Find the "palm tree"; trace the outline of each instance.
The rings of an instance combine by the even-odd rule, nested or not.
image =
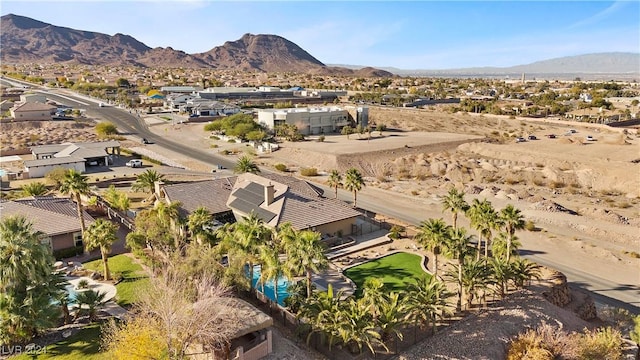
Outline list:
[[[131,187],[133,191],[142,191],[146,192],[153,193],[155,189],[155,183],[165,181],[165,177],[164,174],[160,174],[154,170],[149,169],[144,172],[138,175],[135,182]]]
[[[338,188],[343,186],[342,181],[342,177],[340,173],[336,170],[332,170],[328,179],[328,185],[333,188],[334,188],[335,192],[335,197],[337,200],[338,196]]]
[[[337,313],[338,317],[336,322],[337,334],[344,345],[349,348],[352,353],[355,353],[356,347],[360,354],[365,345],[370,350],[372,354],[375,354],[375,346],[381,346],[388,350],[388,348],[381,339],[381,334],[376,330],[376,325],[372,320],[371,314],[366,307],[362,306],[351,296],[346,302],[344,309]]]
[[[108,264],[108,256],[111,251],[111,247],[118,239],[117,233],[119,226],[112,222],[105,219],[98,219],[92,224],[91,224],[84,236],[83,240],[85,241],[87,250],[91,250],[95,248],[100,248],[104,270],[104,280],[110,280],[110,274]]]
[[[469,217],[472,227],[478,230],[477,258],[480,258],[480,251],[482,240],[485,239],[485,258],[488,258],[488,249],[492,234],[492,230],[498,228],[499,222],[498,215],[489,201],[485,199],[481,201],[477,199],[474,199],[467,212],[467,216]]]
[[[462,228],[451,228],[446,245],[446,249],[445,254],[449,257],[457,260],[458,270],[458,276],[457,281],[458,285],[457,296],[456,311],[460,311],[463,291],[463,276],[462,272],[465,262],[466,257],[473,253],[473,249],[471,246],[472,236],[466,234],[466,229]]]
[[[467,296],[466,308],[470,309],[474,299],[479,298],[478,293],[488,288],[491,283],[491,269],[484,260],[472,260],[465,263],[462,268],[462,282],[464,290]],[[458,265],[455,265],[454,271],[457,273],[459,269],[457,269]],[[458,274],[451,274],[451,276],[455,278]]]
[[[280,260],[277,248],[269,246],[262,246],[260,249],[260,254],[259,256],[261,264],[261,268],[260,281],[263,285],[263,294],[264,292],[264,282],[273,281],[274,287],[274,299],[277,304],[278,302],[278,281],[284,272],[284,266]]]
[[[77,205],[77,211],[81,226],[81,231],[83,238],[86,229],[84,215],[83,207],[81,199],[81,195],[89,193],[88,177],[83,175],[74,169],[69,169],[66,173],[60,188],[60,190],[63,194],[67,194],[73,196]]]
[[[152,212],[159,220],[162,224],[173,231],[174,235],[174,246],[176,250],[180,248],[183,232],[182,226],[183,224],[183,220],[180,216],[180,207],[183,205],[179,202],[175,202],[167,203],[163,201],[160,201],[156,203]]]
[[[60,304],[60,308],[63,315],[64,324],[68,324],[71,320],[71,319],[68,307],[68,292],[66,287],[70,284],[63,274],[59,272],[53,272],[50,277],[48,282],[47,282],[51,290],[54,295],[54,299]]]
[[[201,206],[194,211],[188,215],[187,225],[191,235],[194,237],[197,243],[201,244],[204,238],[210,238],[210,234],[206,227],[212,222],[212,217],[211,212],[207,209],[205,207]]]
[[[465,213],[469,207],[469,206],[464,199],[464,193],[459,191],[455,188],[451,188],[446,195],[442,200],[443,207],[443,211],[449,211],[452,213],[453,227],[456,228],[457,226],[457,221],[458,213]]]
[[[76,298],[79,308],[78,315],[82,312],[86,312],[89,317],[89,321],[94,321],[96,318],[98,308],[104,305],[105,301],[106,293],[98,291],[87,290],[78,293]],[[86,309],[83,307],[86,306]]]
[[[376,278],[372,277],[366,279],[363,286],[362,295],[359,300],[363,306],[367,307],[371,313],[375,321],[377,319],[379,312],[379,307],[384,299],[386,295],[385,293],[384,282],[382,278]]]
[[[540,266],[536,264],[525,259],[518,258],[511,262],[511,271],[513,279],[512,279],[516,288],[523,288],[525,283],[533,279],[540,279]]]
[[[445,285],[434,277],[430,276],[425,276],[417,279],[415,283],[409,283],[407,287],[406,299],[407,309],[406,318],[410,321],[421,324],[419,325],[424,328],[431,323],[435,333],[436,327],[436,317],[441,317],[448,312],[446,299],[452,295],[447,290]]]
[[[118,210],[123,212],[128,210],[130,206],[130,200],[126,193],[116,190],[115,185],[110,185],[106,191],[103,196],[104,200],[112,207]]]
[[[354,196],[354,202],[353,207],[357,207],[357,192],[360,191],[365,184],[364,180],[361,174],[358,170],[354,168],[350,168],[346,173],[344,185],[344,188],[349,191],[353,192]]]
[[[516,236],[510,236],[505,232],[501,232],[492,240],[492,253],[493,257],[499,258],[503,258],[508,259],[511,255],[518,256],[518,249],[520,248],[521,244]],[[509,254],[506,254],[508,250]],[[508,249],[509,245],[511,247]]]
[[[374,321],[380,329],[382,341],[387,342],[391,340],[395,336],[402,340],[404,336],[400,330],[405,323],[405,319],[407,312],[407,307],[403,298],[398,292],[393,292],[381,297],[381,301],[377,305],[377,316]]]
[[[251,157],[250,157],[246,155],[239,158],[234,169],[234,173],[240,174],[243,173],[251,173],[255,174],[260,172],[260,170]]]
[[[310,294],[305,301],[302,302],[297,317],[307,320],[304,322],[311,326],[311,330],[307,337],[307,344],[314,333],[323,333],[329,336],[329,350],[339,335],[338,324],[340,324],[340,318],[342,315],[342,303],[343,293],[339,292],[334,295],[333,288],[330,283],[326,292],[321,292]]]
[[[24,197],[25,196],[41,196],[46,195],[49,191],[47,187],[44,183],[40,182],[34,182],[23,185],[21,188]]]
[[[311,292],[312,274],[320,271],[324,269],[328,266],[328,261],[324,252],[324,248],[320,242],[321,234],[310,230],[304,230],[296,233],[296,241],[286,245],[286,250],[288,266],[290,269],[298,269],[297,272],[294,271],[295,276],[306,274],[307,282],[307,294],[311,297]]]
[[[422,245],[434,253],[434,276],[437,277],[438,273],[438,256],[446,245],[448,235],[451,227],[444,222],[443,219],[429,219],[426,221],[421,222],[420,227],[416,236],[416,240]]]
[[[513,279],[513,271],[509,263],[505,259],[499,258],[493,258],[491,262],[490,262],[493,278],[498,286],[498,291],[501,298],[503,299],[507,292],[508,282]]]
[[[221,244],[223,249],[228,249],[229,253],[229,263],[239,261],[248,267],[250,281],[249,286],[250,291],[253,291],[253,283],[254,265],[259,262],[259,250],[271,237],[271,230],[265,226],[262,220],[253,211],[249,216],[244,218],[239,222],[219,229],[218,233],[222,240]]]
[[[515,231],[524,229],[525,225],[524,218],[519,210],[510,204],[501,210],[499,215],[501,220],[502,225],[504,226],[507,234],[507,240],[506,259],[509,263],[511,253],[511,249],[515,236]]]
[[[53,259],[49,248],[41,243],[40,239],[44,234],[34,230],[32,224],[24,216],[6,216],[0,223],[0,343],[14,343],[28,341],[42,330],[53,326],[59,315],[57,305],[52,301],[55,294],[49,284],[51,280]]]

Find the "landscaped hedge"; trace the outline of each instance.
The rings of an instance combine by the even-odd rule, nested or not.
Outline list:
[[[79,255],[83,253],[83,247],[81,246],[77,246],[75,247],[57,250],[53,251],[53,256],[54,256],[56,260],[61,260],[67,258],[68,258]]]

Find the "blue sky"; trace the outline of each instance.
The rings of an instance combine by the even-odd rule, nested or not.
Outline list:
[[[0,6],[2,15],[11,13],[26,16],[55,25],[110,34],[121,33],[130,35],[151,47],[170,47],[190,53],[204,52],[227,41],[238,40],[244,33],[280,35],[295,43],[325,64],[347,64],[383,67],[390,66],[405,69],[443,69],[486,66],[513,66],[558,57],[600,52],[640,52],[640,2],[634,0],[613,2],[609,1],[446,1],[335,1],[313,2],[291,1],[204,1],[194,0],[172,1],[12,1],[2,0]]]

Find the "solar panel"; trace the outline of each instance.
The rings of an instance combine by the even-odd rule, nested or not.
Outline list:
[[[258,195],[245,189],[246,188],[238,188],[233,194],[234,196],[257,206],[264,202],[264,194]]]
[[[263,197],[265,188],[263,185],[254,182],[250,182],[244,189],[252,193],[260,196]]]

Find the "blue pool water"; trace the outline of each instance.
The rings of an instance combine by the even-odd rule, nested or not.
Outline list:
[[[284,277],[280,277],[277,282],[278,298],[278,304],[284,307],[284,301],[289,295],[287,291],[289,284],[288,280]],[[258,281],[260,277],[260,272],[261,268],[259,264],[254,267],[252,283],[253,285],[258,291],[263,292],[262,285]],[[270,281],[264,283],[264,294],[271,300],[275,301],[274,290],[274,281]]]

